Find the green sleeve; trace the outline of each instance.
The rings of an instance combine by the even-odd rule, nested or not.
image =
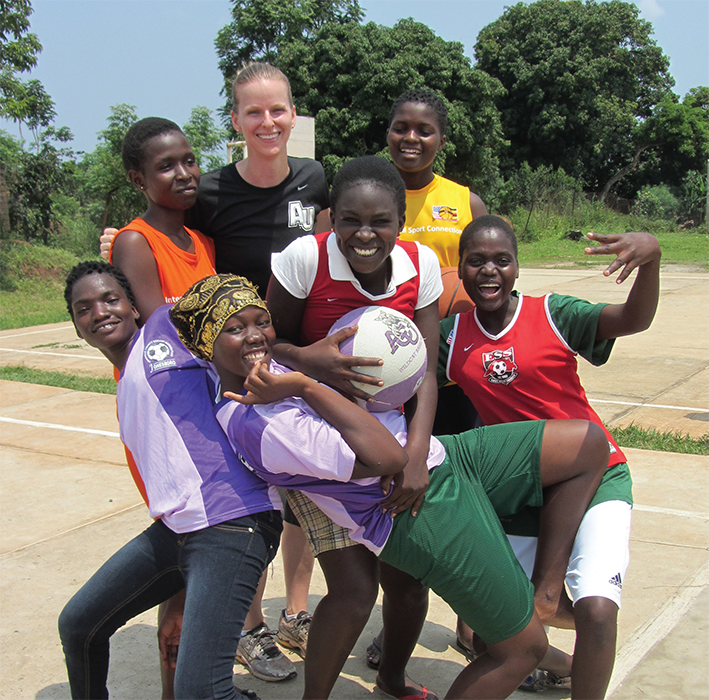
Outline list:
[[[605,364],[609,358],[615,339],[597,341],[596,337],[599,317],[602,310],[607,304],[603,303],[596,304],[570,296],[551,294],[548,300],[549,310],[553,322],[568,346],[592,364],[597,366]]]
[[[440,323],[439,351],[437,373],[438,387],[440,388],[450,383],[446,373],[448,358],[451,346],[446,342],[455,324],[455,316],[443,319]]]

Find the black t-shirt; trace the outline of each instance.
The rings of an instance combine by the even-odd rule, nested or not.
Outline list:
[[[196,229],[215,240],[216,272],[228,272],[246,277],[259,287],[260,293],[265,296],[271,270],[271,255],[281,251],[297,237],[314,232],[317,215],[329,206],[327,181],[320,163],[310,159],[288,158],[290,173],[279,185],[267,188],[256,187],[246,182],[233,164],[202,175],[196,205],[186,213],[186,226]]]

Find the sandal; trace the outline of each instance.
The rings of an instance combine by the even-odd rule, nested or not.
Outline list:
[[[381,658],[381,648],[379,640],[379,636],[376,636],[366,650],[366,665],[371,669],[378,670]]]
[[[415,692],[402,695],[395,695],[385,690],[377,683],[376,686],[380,691],[390,697],[398,698],[396,700],[439,700],[437,695],[433,691],[429,691],[426,687],[422,685],[420,690],[408,686],[404,692],[407,690],[412,690]]]

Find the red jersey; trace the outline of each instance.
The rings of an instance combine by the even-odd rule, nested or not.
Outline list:
[[[379,300],[372,300],[357,290],[349,280],[333,280],[330,275],[327,241],[332,232],[324,232],[313,237],[317,240],[318,254],[317,272],[312,288],[307,297],[301,325],[301,341],[303,345],[308,345],[325,337],[334,323],[351,310],[373,305],[396,309],[412,320],[419,298],[419,286],[420,276],[419,253],[416,243],[397,241],[396,245],[404,249],[414,265],[417,275],[397,286],[395,295]]]
[[[497,336],[490,335],[479,323],[475,310],[457,316],[451,338],[447,369],[448,376],[460,386],[473,403],[485,425],[540,419],[584,419],[594,422],[605,431],[611,451],[609,466],[625,462],[626,458],[589,403],[578,376],[576,354],[567,344],[551,318],[546,297],[520,297],[513,321]]]

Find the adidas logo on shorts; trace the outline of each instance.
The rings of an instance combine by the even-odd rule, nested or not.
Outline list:
[[[622,581],[620,573],[619,573],[612,577],[609,581],[609,583],[616,586],[620,589],[622,589]]]

